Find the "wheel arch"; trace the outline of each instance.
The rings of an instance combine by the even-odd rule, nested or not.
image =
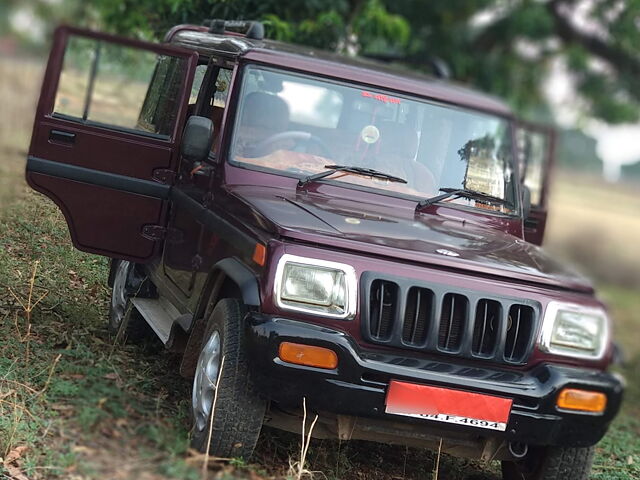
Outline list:
[[[205,323],[206,319],[219,300],[226,298],[238,298],[251,309],[257,309],[260,305],[259,283],[255,274],[240,260],[234,257],[230,257],[219,261],[212,268],[203,288],[190,330],[189,337],[180,368],[181,375],[188,377],[193,375],[200,349],[200,344],[206,327]]]

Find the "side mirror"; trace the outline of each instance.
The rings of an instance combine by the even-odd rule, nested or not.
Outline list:
[[[212,146],[214,130],[213,122],[209,118],[198,116],[192,116],[188,118],[183,134],[181,146],[181,155],[187,160],[191,162],[201,162],[207,159]]]
[[[523,212],[523,216],[525,220],[530,216],[531,210],[531,193],[530,189],[526,185],[522,185],[522,196]]]

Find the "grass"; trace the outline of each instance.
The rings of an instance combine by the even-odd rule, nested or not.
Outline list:
[[[108,268],[105,259],[73,250],[63,217],[50,201],[28,190],[21,179],[41,69],[37,64],[0,60],[0,93],[5,119],[0,125],[0,224],[0,458],[0,478],[43,479],[143,478],[148,479],[201,478],[202,458],[187,451],[189,383],[176,375],[177,359],[152,343],[142,346],[116,345],[106,332],[108,289],[104,286]],[[634,283],[640,268],[637,247],[640,240],[640,223],[638,199],[629,191],[614,192],[601,184],[578,183],[561,176],[555,187],[549,229],[549,244],[556,252],[583,263],[603,284],[599,291],[611,307],[618,339],[626,351],[628,362],[621,370],[630,382],[623,410],[598,448],[593,477],[602,480],[628,480],[640,478],[640,318],[640,283]],[[321,479],[432,479],[438,455],[424,450],[366,442],[338,442],[312,439],[303,466]],[[252,464],[234,460],[228,465],[213,464],[208,476],[218,478],[285,478],[290,464],[300,458],[300,436],[266,429]],[[439,479],[498,479],[497,466],[457,459],[443,454],[439,461]]]
[[[152,464],[154,470],[183,474],[191,469],[185,463],[187,448],[188,386],[176,374],[175,359],[168,355],[157,355],[158,347],[152,344],[141,347],[115,345],[104,329],[108,293],[103,283],[108,269],[105,259],[81,253],[71,247],[64,221],[54,205],[38,195],[28,193],[24,199],[4,211],[0,220],[0,277],[2,286],[0,300],[0,457],[23,448],[19,459],[14,462],[30,478],[66,478],[72,473],[89,478],[111,475],[115,469],[135,474],[147,471]],[[30,314],[25,312],[29,297],[42,300]],[[33,285],[30,279],[37,264],[38,268]]]
[[[593,478],[601,480],[630,480],[640,478],[640,319],[638,315],[640,308],[640,296],[638,290],[607,286],[601,289],[602,296],[610,306],[615,323],[617,338],[625,353],[625,365],[619,369],[628,381],[628,385],[621,414],[615,419],[612,427],[606,437],[599,443],[593,471]]]

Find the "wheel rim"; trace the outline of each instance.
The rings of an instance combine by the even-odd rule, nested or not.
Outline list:
[[[126,309],[128,298],[126,291],[128,274],[130,270],[131,263],[127,261],[120,261],[117,266],[115,274],[111,300],[111,321],[114,327],[118,327],[123,321]]]
[[[218,331],[214,331],[202,349],[198,361],[193,384],[192,397],[192,407],[194,414],[195,426],[198,431],[203,431],[206,429],[209,417],[211,413],[215,391],[215,384],[217,380],[220,366],[221,346],[220,335]]]

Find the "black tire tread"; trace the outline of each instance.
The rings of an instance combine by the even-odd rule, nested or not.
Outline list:
[[[215,327],[221,330],[222,346],[224,360],[216,402],[209,453],[213,456],[227,458],[237,457],[248,459],[254,451],[261,430],[267,403],[260,397],[251,380],[247,361],[244,350],[242,322],[246,313],[246,308],[240,300],[228,298],[219,301],[210,316],[203,343],[207,340]],[[208,428],[203,432],[194,431],[192,439],[194,447],[205,452],[208,433]]]
[[[591,447],[576,447],[572,448],[554,447],[548,447],[540,457],[540,460],[535,472],[523,472],[519,467],[517,462],[502,462],[503,480],[589,480],[595,449],[595,447]]]

